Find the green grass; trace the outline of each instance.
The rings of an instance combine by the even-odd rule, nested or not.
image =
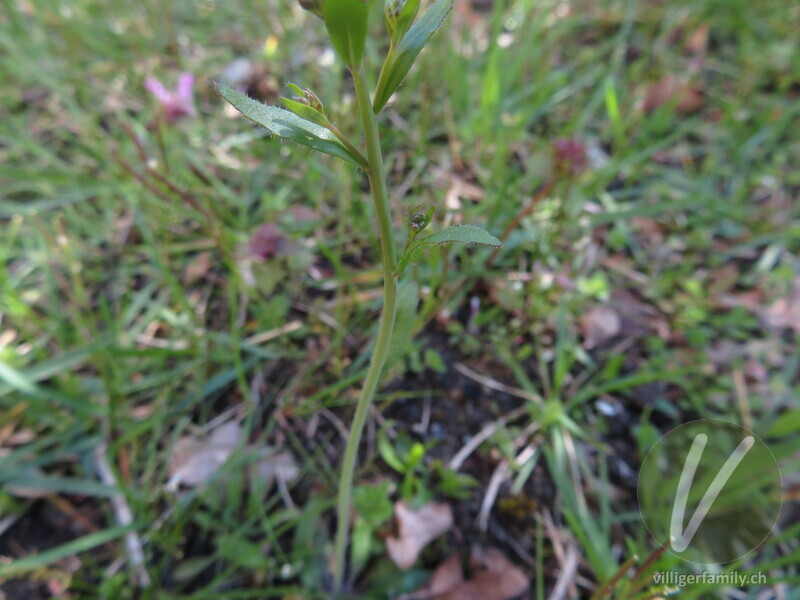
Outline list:
[[[241,119],[230,119],[210,87],[234,57],[246,57],[261,69],[260,81],[275,95],[287,80],[315,89],[343,132],[354,131],[352,90],[339,65],[326,66],[324,27],[288,2],[55,2],[6,0],[0,7],[0,440],[0,516],[16,523],[0,537],[0,589],[44,592],[46,582],[61,581],[79,598],[323,598],[342,440],[330,417],[349,423],[377,314],[379,245],[363,178],[351,166],[263,136]],[[602,490],[623,485],[622,462],[636,472],[641,454],[668,428],[696,417],[719,417],[748,425],[769,442],[789,483],[797,469],[797,425],[785,417],[800,392],[797,328],[769,326],[761,313],[776,299],[790,297],[800,274],[800,149],[796,134],[800,116],[800,9],[789,2],[701,1],[689,4],[611,0],[570,4],[511,0],[492,4],[472,21],[458,9],[412,71],[382,124],[397,226],[409,207],[437,204],[436,220],[462,218],[498,235],[549,180],[552,139],[575,136],[606,157],[570,182],[560,182],[520,221],[487,271],[490,250],[430,250],[407,274],[423,291],[417,337],[393,366],[379,403],[403,435],[414,435],[403,411],[430,399],[432,408],[477,402],[482,420],[510,413],[511,397],[470,382],[454,371],[456,363],[545,400],[486,440],[463,470],[480,480],[469,501],[449,500],[467,514],[459,525],[468,542],[479,539],[474,523],[489,477],[501,458],[511,459],[514,495],[506,484],[499,497],[529,496],[537,507],[512,534],[535,561],[531,597],[546,598],[560,571],[543,515],[550,514],[563,539],[575,540],[581,559],[576,597],[588,597],[634,554],[643,562],[655,549],[630,498],[609,498]],[[177,438],[232,408],[239,410],[250,442],[282,447],[295,455],[302,474],[283,492],[253,490],[245,480],[250,451],[239,448],[211,487],[166,491],[168,461]],[[692,78],[703,91],[704,107],[693,115],[665,106],[647,115],[636,107],[648,87],[666,75],[688,75],[693,67],[685,37],[704,23],[710,27],[708,51]],[[767,572],[771,586],[797,587],[797,504],[786,501],[785,521],[758,552],[723,569]],[[647,309],[646,325],[589,350],[582,345],[582,316],[623,291]],[[92,452],[102,444],[133,516],[131,528],[142,542],[151,589],[137,592],[107,487],[97,479]],[[163,122],[142,81],[151,74],[172,86],[180,70],[195,72],[198,115],[171,126]],[[246,241],[264,223],[276,223],[293,243],[291,254],[246,271]],[[388,572],[377,526],[372,557],[360,579],[362,594],[414,584],[414,572]],[[448,461],[486,422],[458,426],[442,418],[428,458]],[[367,443],[357,482],[402,482]],[[30,523],[69,506],[96,527],[62,526],[35,536]],[[496,506],[487,540],[520,561],[494,527],[511,527]],[[516,466],[514,458],[527,442],[542,448],[538,463]],[[691,572],[693,567],[665,554],[647,569]],[[37,500],[16,497],[7,484],[25,484],[52,494]],[[725,589],[684,588],[681,598],[725,597]],[[295,321],[300,325],[257,345],[247,339]],[[424,568],[434,567],[450,547],[446,541],[427,555]],[[459,209],[444,206],[446,194],[460,182],[462,190]],[[598,400],[616,401],[623,409],[616,418],[598,410]],[[474,334],[466,323],[472,297],[481,299]],[[205,252],[210,262],[198,278],[186,274]],[[534,421],[542,430],[515,447],[514,440]],[[636,456],[622,456],[612,443],[622,439]],[[728,299],[756,297],[757,310]],[[376,63],[384,49],[373,43],[367,51]],[[473,399],[456,394],[468,383],[476,390]],[[271,53],[264,49],[270,35],[279,41]],[[746,374],[744,397],[735,373]]]

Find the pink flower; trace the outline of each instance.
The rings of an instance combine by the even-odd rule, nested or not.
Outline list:
[[[586,145],[580,141],[574,138],[559,138],[554,140],[553,146],[554,164],[557,175],[562,176],[574,176],[583,172],[588,166],[588,150]]]
[[[183,72],[174,91],[168,91],[161,82],[153,77],[147,77],[145,81],[145,88],[153,94],[163,110],[167,122],[173,123],[185,116],[196,115],[193,98],[193,89],[194,77],[192,73]]]
[[[280,232],[278,228],[271,223],[260,226],[253,235],[249,243],[249,251],[251,256],[255,259],[261,261],[266,261],[279,256],[283,256],[289,253],[290,249],[288,238]]]

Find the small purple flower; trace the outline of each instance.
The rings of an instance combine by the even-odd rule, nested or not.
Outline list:
[[[252,236],[248,246],[250,256],[255,259],[261,261],[265,261],[288,254],[290,250],[290,246],[288,238],[280,232],[274,224],[268,223],[260,227]]]
[[[145,81],[145,88],[153,94],[163,110],[165,118],[171,124],[186,116],[192,116],[196,114],[193,97],[193,91],[194,75],[189,72],[183,72],[174,91],[168,91],[161,82],[153,77],[147,77]]]
[[[586,145],[580,141],[574,138],[559,138],[554,140],[553,145],[554,165],[556,173],[561,176],[574,176],[583,172],[588,166],[588,150]]]

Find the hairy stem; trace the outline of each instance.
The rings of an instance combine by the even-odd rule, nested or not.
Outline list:
[[[362,68],[352,71],[358,106],[366,140],[369,179],[378,222],[382,255],[384,283],[384,304],[373,354],[361,394],[359,398],[343,460],[337,504],[337,528],[334,550],[334,589],[340,592],[344,580],[346,551],[349,531],[351,494],[358,448],[371,404],[389,351],[396,313],[397,277],[393,274],[396,266],[396,249],[376,116],[373,112]]]

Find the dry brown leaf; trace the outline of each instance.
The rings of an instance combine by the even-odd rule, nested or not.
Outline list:
[[[467,594],[459,596],[451,594],[450,599],[482,598],[482,600],[507,600],[520,594],[528,588],[530,582],[524,572],[507,559],[503,553],[494,548],[490,548],[485,551],[474,550],[471,559],[471,564],[474,574],[473,578],[461,586]],[[483,591],[483,595],[476,593]]]
[[[633,217],[629,220],[631,226],[641,235],[644,241],[649,244],[661,244],[665,236],[665,227],[657,221],[646,217]]]
[[[610,307],[606,306],[597,306],[582,315],[580,322],[584,338],[583,347],[588,350],[600,345],[610,340],[619,334],[621,330],[621,319],[617,311]]]
[[[168,469],[170,477],[168,488],[175,489],[181,485],[192,487],[201,485],[210,479],[220,469],[240,443],[242,432],[240,425],[236,422],[229,422],[215,428],[208,436],[185,436],[176,443],[169,461]],[[248,446],[247,451],[257,455],[257,459],[249,465],[248,474],[250,483],[259,482],[258,489],[269,490],[276,479],[287,483],[298,476],[299,469],[291,453],[266,446],[262,447]]]
[[[209,251],[205,251],[200,253],[189,262],[186,267],[184,273],[184,282],[186,285],[190,285],[205,277],[211,268],[212,253]]]
[[[461,558],[459,554],[454,554],[438,566],[432,575],[427,585],[422,592],[423,597],[429,598],[433,598],[449,592],[464,581],[463,571],[461,563]]]
[[[450,529],[453,524],[453,517],[451,507],[444,503],[431,502],[416,510],[409,508],[405,502],[400,501],[395,504],[395,515],[398,527],[399,538],[390,537],[386,540],[387,548],[390,557],[397,566],[404,570],[409,568],[413,565],[422,549],[434,539]]]
[[[791,328],[800,334],[800,298],[780,298],[765,311],[765,321],[768,327],[776,329]]]
[[[276,478],[284,482],[288,482],[296,478],[299,473],[299,469],[292,455],[288,452],[277,452],[273,449],[267,447],[260,450],[262,458],[257,462],[253,466],[250,473],[251,480],[259,479],[264,481],[264,489],[269,489]]]
[[[451,556],[436,569],[426,587],[412,596],[418,600],[509,600],[523,593],[529,587],[529,581],[524,572],[508,560],[503,553],[493,547],[486,550],[474,548],[471,555],[470,564],[473,575],[471,579],[464,580],[459,554]]]
[[[794,329],[795,332],[800,333],[800,276],[795,280],[793,293],[788,296],[779,299],[772,304],[764,311],[763,320],[768,327],[776,329]]]
[[[734,294],[722,295],[716,299],[721,307],[729,308],[736,307],[742,307],[755,314],[759,314],[763,307],[765,300],[765,296],[762,290],[754,289]]]
[[[755,289],[735,294],[723,295],[715,299],[721,307],[733,307],[740,306],[758,316],[762,324],[767,328],[776,330],[785,329],[791,329],[800,334],[800,276],[794,281],[794,289],[784,296],[772,302],[769,306],[765,306],[767,300],[763,290]]]
[[[707,53],[710,28],[708,24],[702,24],[686,36],[684,45],[685,49],[691,54],[697,56],[704,57]]]
[[[4,446],[9,447],[24,445],[30,443],[36,439],[36,434],[31,428],[22,428],[11,433],[8,437],[4,439]]]
[[[705,99],[699,88],[683,81],[677,77],[670,75],[653,84],[647,89],[643,105],[644,112],[648,114],[663,106],[677,101],[675,108],[679,113],[695,113],[704,107]]]
[[[749,358],[745,364],[744,369],[744,374],[748,382],[765,382],[769,374],[767,367],[761,362],[753,358]]]
[[[168,470],[170,477],[168,487],[174,489],[181,485],[192,487],[203,484],[218,471],[238,445],[242,433],[239,424],[235,422],[229,422],[219,426],[209,435],[201,438],[190,436],[183,437],[176,443],[169,461]]]

